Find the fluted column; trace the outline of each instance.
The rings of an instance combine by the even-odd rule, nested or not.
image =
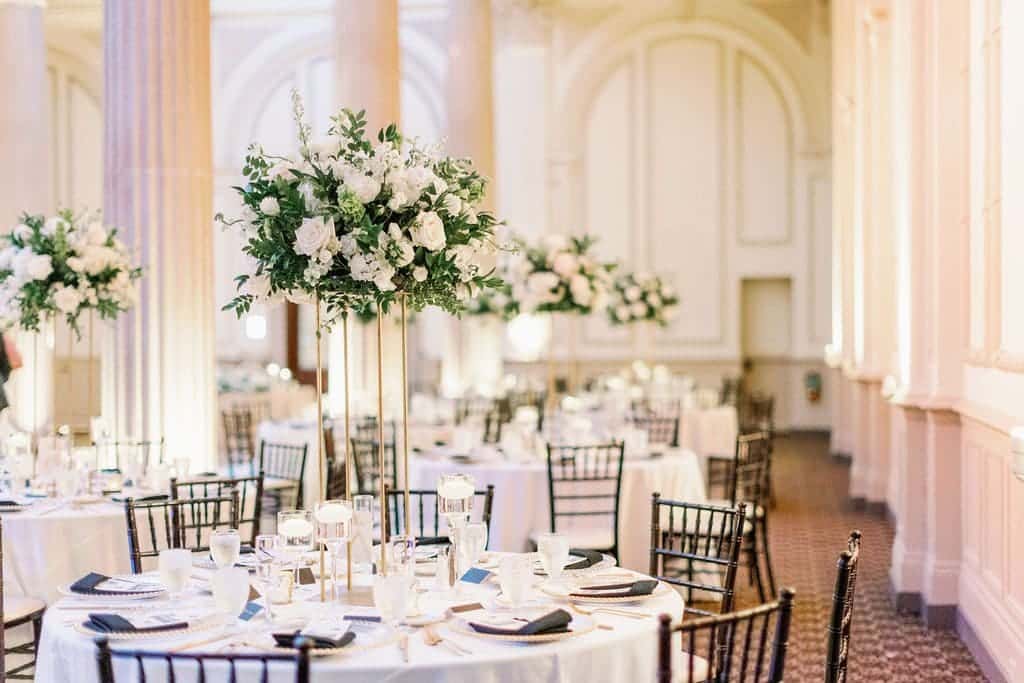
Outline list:
[[[7,230],[13,226],[22,212],[47,213],[53,212],[52,193],[50,107],[43,17],[44,1],[0,0],[0,92],[6,93],[0,109],[0,200],[0,229]],[[52,334],[37,335],[17,333],[15,339],[25,360],[25,367],[14,373],[6,389],[14,414],[14,422],[22,429],[39,429],[52,420],[53,350]]]
[[[104,360],[104,410],[121,435],[150,439],[167,438],[167,458],[187,457],[200,467],[212,466],[215,458],[214,419],[215,415],[212,178],[210,81],[210,17],[208,0],[105,0],[104,11],[105,215],[117,227],[145,268],[138,306],[120,319]]]

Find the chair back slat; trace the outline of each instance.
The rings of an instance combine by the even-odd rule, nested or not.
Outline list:
[[[646,432],[649,445],[662,445],[676,448],[679,444],[679,428],[680,420],[679,416],[668,416],[646,413],[642,414],[632,413],[627,420],[635,428]]]
[[[355,473],[355,493],[377,495],[380,487],[379,448],[379,434],[376,417],[363,417],[355,423],[354,434],[351,438],[351,448]],[[392,490],[397,488],[398,475],[397,456],[397,426],[394,421],[385,422],[384,440],[385,485]]]
[[[850,533],[846,549],[840,554],[837,565],[837,574],[828,629],[825,683],[842,683],[846,681],[853,608],[861,540],[861,531],[855,530]]]
[[[224,432],[224,447],[228,462],[229,474],[233,476],[244,473],[251,475],[255,473],[254,461],[256,456],[255,435],[257,421],[251,406],[235,406],[221,411],[221,419]]]
[[[216,527],[225,526],[238,527],[238,492],[232,489],[229,494],[224,496],[190,499],[150,501],[137,501],[129,498],[124,502],[131,568],[133,574],[144,571],[143,560],[157,557],[161,550],[171,548],[185,548],[195,552],[208,550],[209,535]],[[140,533],[139,516],[146,520],[146,526],[141,529],[149,534]]]
[[[294,507],[301,507],[304,497],[303,485],[308,453],[308,444],[289,444],[275,443],[264,440],[260,442],[258,470],[264,473],[265,478],[284,480],[290,483],[290,488],[294,493]]]
[[[690,681],[708,680],[716,683],[745,682],[782,683],[790,629],[794,591],[783,588],[777,600],[754,608],[686,621],[673,626],[669,615],[661,615],[658,633],[658,656],[657,683],[670,683],[675,678]],[[687,675],[682,676],[673,671],[673,636],[679,632],[682,649],[679,668]]]
[[[747,509],[745,503],[733,508],[661,499],[659,492],[652,495],[649,575],[686,590],[688,614],[710,615],[708,611],[692,606],[694,590],[720,595],[720,612],[727,612],[733,608],[735,582]]]
[[[428,545],[438,543],[448,543],[446,530],[442,536],[441,516],[439,512],[439,499],[436,490],[409,490],[411,521],[414,526],[413,532],[417,545]],[[406,534],[404,509],[405,501],[405,491],[388,489],[386,493],[387,503],[387,537]],[[484,523],[488,531],[488,546],[490,542],[490,533],[494,494],[494,485],[488,485],[485,490],[475,490],[472,520]]]
[[[559,520],[577,517],[607,517],[613,530],[611,547],[591,549],[605,551],[617,556],[619,533],[618,529],[624,450],[623,443],[592,445],[548,445],[547,450],[550,526],[552,532],[559,531]],[[578,504],[584,502],[587,506],[583,508]]]
[[[227,680],[233,683],[239,680],[240,672],[258,670],[261,683],[269,682],[269,667],[271,663],[295,665],[294,683],[309,683],[310,675],[309,658],[310,642],[300,637],[295,641],[296,651],[295,655],[280,653],[210,653],[166,652],[128,649],[111,649],[107,637],[97,637],[96,642],[96,660],[100,683],[116,683],[114,661],[118,660],[132,662],[136,680],[143,683],[147,680],[147,664],[153,665],[165,672],[165,679],[171,683],[178,681],[178,673],[194,672],[193,677],[186,678],[203,683],[209,679],[207,666],[211,664],[226,666],[228,675]]]
[[[254,546],[256,537],[260,532],[260,524],[262,513],[262,502],[264,487],[264,474],[260,471],[256,476],[220,479],[201,479],[180,481],[175,478],[170,479],[170,496],[172,500],[185,499],[198,499],[228,497],[235,490],[238,494],[238,530],[241,537]]]

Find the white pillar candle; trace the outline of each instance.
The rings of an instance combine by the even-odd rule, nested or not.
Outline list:
[[[288,520],[281,525],[279,532],[282,535],[289,537],[300,537],[312,534],[313,530],[312,524],[304,519],[294,518]]]

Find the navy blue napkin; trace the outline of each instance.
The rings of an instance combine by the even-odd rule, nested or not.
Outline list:
[[[272,636],[279,647],[291,648],[295,647],[295,640],[300,637],[305,638],[310,641],[313,649],[334,649],[345,647],[355,639],[356,634],[350,630],[337,639],[333,639],[321,636],[312,636],[304,634],[297,630],[292,632],[273,633]]]
[[[603,554],[597,551],[581,549],[570,549],[570,555],[584,558],[576,562],[568,565],[563,568],[566,570],[577,570],[589,568],[599,563],[603,560]]]
[[[607,586],[593,586],[588,588],[592,590],[601,590],[624,589],[617,592],[602,592],[598,593],[588,592],[583,593],[579,592],[570,594],[571,597],[596,597],[607,598],[630,597],[639,597],[650,595],[658,585],[658,581],[653,579],[641,580],[627,584],[618,584]]]
[[[116,614],[90,613],[89,620],[83,623],[88,628],[98,633],[141,633],[169,631],[183,629],[188,627],[187,621],[139,628],[123,617]]]
[[[475,632],[491,635],[525,636],[564,633],[569,631],[568,626],[573,617],[566,611],[559,608],[536,619],[516,628],[503,628],[472,622],[468,624]]]

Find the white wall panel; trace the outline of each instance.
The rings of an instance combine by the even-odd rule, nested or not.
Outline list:
[[[737,100],[740,113],[737,150],[740,157],[737,207],[740,242],[750,244],[786,243],[790,238],[793,199],[792,134],[789,114],[776,86],[759,64],[741,53],[739,59],[739,88]]]

